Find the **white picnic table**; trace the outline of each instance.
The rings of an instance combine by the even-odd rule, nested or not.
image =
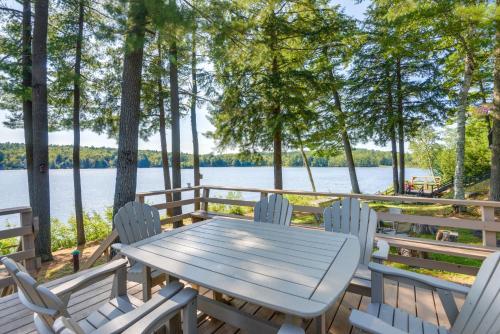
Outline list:
[[[360,255],[359,241],[355,236],[296,227],[287,227],[273,224],[221,217],[215,218],[168,231],[122,248],[120,253],[147,266],[146,275],[153,269],[161,270],[172,276],[242,300],[282,312],[292,321],[302,318],[316,318],[317,332],[325,332],[324,315],[346,289],[359,263]],[[219,301],[199,295],[198,307],[202,312],[240,328],[251,329],[251,332],[276,333],[277,329],[276,325],[262,321]],[[147,278],[144,288],[150,289]]]

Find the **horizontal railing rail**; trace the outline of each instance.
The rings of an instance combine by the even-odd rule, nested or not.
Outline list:
[[[35,252],[35,238],[38,232],[38,218],[33,216],[31,207],[16,207],[14,208],[10,208],[0,209],[0,216],[13,215],[20,215],[20,226],[14,227],[7,227],[0,230],[0,240],[2,240],[19,237],[21,242],[17,245],[13,246],[16,250],[5,255],[23,264],[28,271],[33,273],[37,268],[37,264]],[[0,289],[13,284],[13,280],[4,273],[6,272],[0,273]]]
[[[407,196],[395,196],[325,192],[318,192],[295,190],[285,190],[204,185],[193,187],[136,193],[136,201],[146,204],[151,197],[169,194],[194,192],[192,197],[170,202],[164,202],[151,205],[158,209],[163,210],[194,205],[196,209],[174,216],[163,215],[162,224],[169,224],[189,218],[209,217],[217,214],[224,215],[223,213],[209,212],[210,204],[221,204],[231,206],[253,207],[257,201],[252,200],[223,198],[214,196],[213,191],[226,192],[257,193],[264,197],[274,193],[278,194],[329,198],[333,200],[349,197],[371,202],[400,203],[411,203],[445,205],[461,207],[476,207],[480,209],[481,217],[477,219],[473,217],[465,218],[457,218],[417,215],[413,214],[396,214],[385,212],[378,212],[378,216],[381,221],[395,221],[395,222],[474,230],[482,230],[483,239],[483,246],[475,246],[449,242],[436,241],[420,238],[377,234],[377,238],[386,239],[392,247],[403,248],[425,252],[452,255],[475,259],[483,259],[492,252],[497,250],[497,234],[500,230],[500,222],[495,217],[495,209],[500,209],[500,202],[493,201],[442,199]],[[408,257],[397,255],[391,255],[390,260],[396,262],[432,269],[437,269],[474,275],[477,271],[477,267],[444,262],[422,258]],[[294,213],[310,214],[320,217],[323,212],[323,207],[307,205],[294,205]],[[118,235],[114,232],[101,246],[88,263],[87,267],[92,265],[103,252],[113,243]],[[236,214],[225,214],[232,217],[244,217]]]

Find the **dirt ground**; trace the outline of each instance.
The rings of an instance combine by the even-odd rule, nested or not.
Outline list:
[[[38,273],[37,278],[38,282],[45,282],[59,278],[73,273],[73,259],[72,252],[76,249],[80,250],[80,268],[82,266],[99,246],[99,242],[91,242],[82,247],[58,250],[58,251],[53,252],[53,261],[42,263],[42,266]],[[96,265],[104,263],[106,259],[103,255],[97,262]]]

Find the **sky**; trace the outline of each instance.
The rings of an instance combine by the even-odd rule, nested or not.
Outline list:
[[[207,118],[207,111],[206,107],[198,108],[197,122],[199,138],[200,153],[204,154],[216,151],[216,145],[212,140],[204,135],[207,131],[213,130],[213,127]],[[111,139],[104,135],[99,135],[88,130],[84,130],[81,134],[81,146],[110,147],[117,147],[117,143],[115,139]],[[12,129],[6,128],[3,124],[8,112],[4,110],[0,110],[0,142],[15,142],[20,143],[24,142],[24,135],[22,129]],[[331,2],[339,5],[344,9],[345,13],[359,20],[363,19],[365,10],[371,1],[364,1],[357,5],[354,0],[332,0]],[[181,152],[192,153],[192,138],[189,117],[184,117],[181,121],[180,125],[181,135]],[[71,145],[73,141],[73,135],[72,131],[58,131],[49,133],[49,144],[62,145]],[[150,137],[148,141],[139,140],[139,149],[161,150],[159,133]],[[385,149],[389,149],[386,147],[378,147],[372,143],[367,143],[358,145],[356,147]],[[167,129],[167,139],[171,139],[171,133]],[[9,5],[14,1],[7,0]]]

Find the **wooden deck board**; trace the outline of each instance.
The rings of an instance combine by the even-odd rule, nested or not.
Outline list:
[[[399,284],[387,280],[385,291],[386,302],[393,306],[401,308],[434,323],[438,323],[447,327],[449,323],[437,295],[429,291],[404,284]],[[326,323],[331,334],[358,333],[349,323],[348,319],[352,308],[364,310],[370,302],[370,298],[361,296],[347,291],[326,314]],[[14,294],[0,299],[0,333],[34,333],[35,329],[32,322],[32,314],[22,306]],[[77,319],[81,319],[97,308],[108,299],[111,283],[111,278],[97,283],[75,294],[70,301],[70,313]],[[207,316],[200,316],[198,326],[199,334],[243,334],[244,332],[233,326]],[[230,299],[231,304],[243,311],[278,324],[282,324],[285,318],[283,314],[236,299]],[[142,285],[129,281],[128,290],[130,294],[138,298],[142,298]],[[315,322],[307,320],[303,322],[307,333],[313,333]],[[207,296],[212,296],[211,291],[200,287],[200,293]],[[460,307],[463,302],[463,298],[457,298]],[[153,292],[157,291],[159,287],[154,288]]]

